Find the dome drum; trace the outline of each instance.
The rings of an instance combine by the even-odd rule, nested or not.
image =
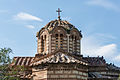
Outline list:
[[[72,54],[77,54],[81,55],[81,48],[80,43],[81,45],[81,40],[82,36],[81,31],[80,31],[74,26],[68,22],[63,20],[54,20],[52,21],[51,21],[44,27],[38,32],[37,33],[36,37],[38,38],[38,54],[49,54],[54,52],[55,50],[62,49]],[[46,35],[46,39],[45,37]]]

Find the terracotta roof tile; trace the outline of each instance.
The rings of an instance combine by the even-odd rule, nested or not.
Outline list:
[[[94,66],[106,66],[106,62],[104,58],[102,57],[83,57],[84,60],[88,61],[89,65]]]
[[[25,66],[29,66],[34,57],[14,57],[13,60],[12,65],[11,63],[12,66],[17,65]]]

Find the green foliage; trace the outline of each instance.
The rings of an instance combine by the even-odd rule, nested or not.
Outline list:
[[[12,53],[12,49],[8,48],[1,48],[0,51],[0,65],[5,65],[10,63],[11,61],[9,54]]]
[[[120,73],[118,79],[119,80],[120,80]]]
[[[0,51],[0,80],[20,80],[19,76],[20,78],[20,73],[24,71],[25,70],[23,66],[17,66],[14,68],[10,66],[12,60],[11,60],[9,55],[14,52],[12,52],[12,49],[8,48],[1,48]]]

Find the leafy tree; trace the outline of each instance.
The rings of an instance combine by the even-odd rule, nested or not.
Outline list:
[[[12,49],[8,48],[1,48],[0,51],[0,80],[20,80],[20,77],[19,79],[21,72],[23,72],[25,70],[23,66],[18,66],[14,67],[14,68],[10,66],[10,65],[12,61],[12,58],[11,60],[9,55],[14,52],[12,52]]]
[[[120,80],[120,73],[118,79],[119,80]]]

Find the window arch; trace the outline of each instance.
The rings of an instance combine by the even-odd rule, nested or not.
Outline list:
[[[56,44],[56,49],[59,48],[63,48],[63,34],[55,34],[56,43],[55,46]]]
[[[72,46],[72,52],[75,53],[77,52],[77,36],[73,34],[72,36],[71,34]]]
[[[63,34],[60,34],[60,48],[63,48]]]
[[[77,51],[77,37],[75,35],[75,42],[74,47],[76,53]]]
[[[45,51],[44,50],[44,40],[42,35],[41,40],[41,52]]]
[[[74,52],[74,35],[71,35],[72,43],[72,52]]]
[[[58,40],[59,42],[58,38],[58,34],[55,34],[56,42],[55,46],[56,44],[56,50],[58,47]]]
[[[72,34],[72,42],[74,38],[74,37]]]
[[[45,42],[46,40],[46,34],[45,36]]]
[[[45,34],[44,36],[44,50],[46,50],[46,40],[47,36]]]

